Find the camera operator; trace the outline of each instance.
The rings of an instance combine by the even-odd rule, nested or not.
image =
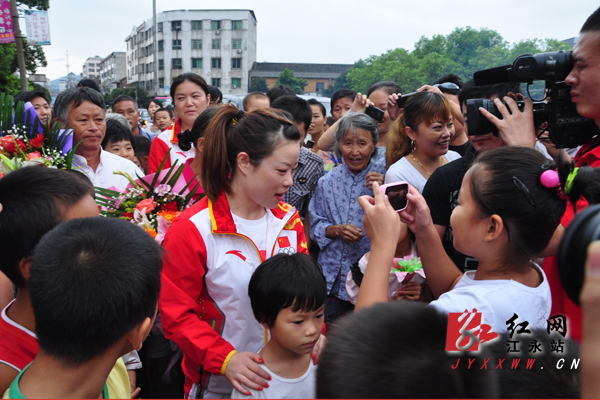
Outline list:
[[[571,88],[571,98],[581,116],[595,120],[596,125],[600,128],[600,8],[598,8],[586,21],[581,29],[580,36],[573,53],[574,61],[574,67],[565,80]],[[575,214],[573,207],[568,207],[558,227],[550,244],[541,256],[552,256],[545,259],[543,268],[548,278],[552,294],[552,308],[551,315],[565,315],[569,323],[569,330],[573,339],[579,341],[582,333],[581,314],[581,308],[568,298],[560,282],[556,257],[559,243]],[[573,159],[576,167],[587,165],[593,167],[600,167],[600,136],[596,136],[581,147]],[[576,204],[577,211],[584,209],[588,204],[585,200],[581,200]]]

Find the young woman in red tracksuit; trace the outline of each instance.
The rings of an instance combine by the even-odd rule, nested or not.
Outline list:
[[[269,375],[258,364],[263,361],[257,353],[268,340],[267,331],[254,319],[248,295],[248,283],[253,272],[261,262],[277,253],[307,252],[305,236],[298,212],[291,206],[282,202],[283,194],[291,187],[293,172],[297,165],[300,147],[298,129],[277,110],[266,109],[244,114],[231,104],[219,109],[206,130],[202,163],[201,183],[207,196],[177,218],[167,233],[163,245],[166,251],[161,296],[159,307],[165,336],[173,340],[184,353],[183,368],[186,378],[186,398],[195,398],[201,393],[204,398],[229,397],[233,387],[243,393],[249,388],[257,390],[268,385]]]
[[[175,160],[179,160],[179,166],[186,160],[195,156],[195,149],[184,150],[179,147],[178,142],[178,135],[187,130],[191,130],[196,119],[208,106],[210,102],[210,96],[208,86],[205,80],[195,73],[186,73],[180,75],[174,79],[171,85],[170,94],[173,99],[173,103],[178,116],[173,125],[156,136],[152,143],[149,156],[148,164],[149,172],[153,173],[157,171],[168,152],[170,157],[166,160],[163,170],[169,168],[174,164]]]

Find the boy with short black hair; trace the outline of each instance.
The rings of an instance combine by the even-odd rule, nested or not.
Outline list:
[[[345,113],[349,111],[355,98],[357,93],[350,89],[343,88],[334,92],[331,98],[331,114],[334,121],[338,121]]]
[[[125,368],[115,369],[115,362],[123,355],[133,350],[139,350],[151,328],[156,312],[159,293],[162,264],[162,248],[139,227],[118,219],[98,218],[81,218],[63,223],[44,236],[36,247],[30,271],[29,287],[40,351],[34,361],[19,374],[8,390],[8,398],[127,398],[129,394],[129,382]]]
[[[271,376],[270,386],[258,391],[250,389],[248,393],[243,394],[234,389],[231,398],[315,398],[315,388],[316,367],[311,360],[311,353],[321,334],[324,323],[324,307],[327,290],[326,281],[318,264],[306,254],[297,253],[292,255],[279,254],[263,262],[255,271],[250,281],[248,290],[254,315],[263,326],[270,331],[270,340],[259,353],[264,361],[261,365]]]
[[[154,123],[157,125],[161,132],[165,130],[170,127],[173,123],[173,111],[169,108],[160,108],[155,111],[154,117]]]
[[[3,309],[0,316],[0,395],[4,392],[22,369],[36,357],[38,350],[33,311],[30,304],[28,279],[33,251],[41,237],[57,225],[68,219],[99,216],[99,209],[94,200],[94,187],[87,177],[78,172],[48,168],[41,166],[29,166],[17,170],[0,179],[0,255],[0,269],[10,280],[17,289],[16,299]]]

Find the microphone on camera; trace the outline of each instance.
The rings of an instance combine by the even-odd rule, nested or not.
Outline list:
[[[473,75],[474,84],[478,86],[481,85],[485,85],[509,82],[512,80],[508,69],[512,69],[512,65],[506,65],[502,66],[479,71],[475,72]]]

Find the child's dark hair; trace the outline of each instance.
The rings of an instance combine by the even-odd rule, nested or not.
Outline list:
[[[27,283],[19,269],[19,263],[23,259],[31,256],[34,248],[43,235],[62,222],[64,213],[72,206],[77,203],[86,195],[94,196],[94,187],[88,178],[79,172],[48,168],[41,166],[29,166],[17,170],[0,179],[0,203],[2,207],[0,215],[0,270],[18,287],[27,287]]]
[[[336,101],[342,98],[349,98],[353,102],[355,98],[357,93],[351,89],[344,88],[336,90],[331,97],[330,101],[331,109],[332,113]]]
[[[485,355],[480,353],[453,353],[445,351],[448,317],[433,308],[417,302],[397,301],[382,303],[340,319],[328,333],[328,342],[318,362],[316,397],[321,399],[334,398],[492,398],[497,396],[494,370],[480,370]],[[467,358],[474,359],[478,368],[468,369]],[[452,368],[460,357],[460,362],[456,370]]]
[[[201,178],[205,192],[210,200],[214,202],[223,191],[229,194],[233,193],[230,182],[236,174],[237,166],[237,157],[240,152],[246,152],[254,166],[259,166],[262,160],[272,154],[278,144],[283,140],[300,141],[300,133],[293,123],[282,116],[276,114],[272,109],[256,110],[250,113],[245,113],[233,105],[229,104],[219,107],[208,126],[205,133],[205,147],[212,150],[203,152]]]
[[[58,226],[42,238],[35,250],[30,272],[29,289],[40,349],[72,366],[80,365],[103,353],[145,319],[155,317],[160,288],[160,277],[162,266],[162,253],[160,245],[142,229],[128,222],[114,218],[82,218],[68,221]]]
[[[244,110],[246,110],[249,102],[253,99],[256,98],[260,98],[270,100],[268,96],[261,92],[255,91],[257,92],[252,92],[245,96],[243,100],[243,106]]]
[[[389,95],[396,93],[402,93],[402,90],[400,86],[396,82],[392,81],[383,81],[373,84],[369,89],[367,95],[368,98],[374,91],[379,90],[383,90]]]
[[[326,118],[327,116],[325,106],[320,102],[316,99],[312,98],[306,101],[308,102],[309,106],[316,105],[318,106],[322,114],[322,116]]]
[[[190,150],[192,145],[196,146],[199,139],[204,136],[205,131],[212,118],[215,114],[217,110],[217,107],[211,107],[206,109],[199,115],[195,121],[191,131],[186,131],[178,133],[178,144],[180,148],[184,151]]]
[[[136,151],[134,139],[129,127],[125,127],[122,123],[115,119],[106,119],[106,132],[103,140],[101,144],[102,147],[105,151],[107,146],[114,143],[118,143],[122,141],[129,141],[133,148],[134,152]]]
[[[295,95],[287,95],[276,98],[271,104],[271,108],[280,109],[291,114],[295,124],[303,123],[305,130],[305,132],[308,131],[312,118],[312,110],[307,101]]]
[[[545,170],[554,170],[557,166],[535,149],[517,146],[506,146],[484,152],[474,161],[469,171],[471,179],[470,192],[479,209],[482,218],[496,214],[501,217],[508,235],[509,247],[506,252],[506,263],[511,266],[527,261],[546,248],[565,210],[566,201],[559,197],[555,188],[545,188],[539,179]]]
[[[141,160],[141,158],[145,156],[149,156],[152,141],[149,139],[143,136],[139,135],[133,137],[134,142],[134,146],[136,156]]]
[[[167,112],[172,120],[173,116],[173,110],[170,108],[164,108],[162,107],[156,110],[154,115],[156,116],[156,113],[161,112]]]
[[[321,268],[318,263],[309,256],[303,253],[298,253],[291,255],[279,254],[263,262],[255,271],[250,280],[248,291],[254,315],[258,321],[270,327],[274,325],[278,314],[283,309],[293,306],[293,311],[316,311],[325,304],[327,293],[327,284]]]

